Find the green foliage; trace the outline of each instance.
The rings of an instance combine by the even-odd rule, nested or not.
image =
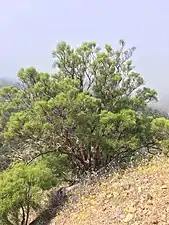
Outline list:
[[[59,154],[59,155],[55,153],[48,153],[41,158],[41,162],[43,162],[45,166],[45,167],[50,168],[52,175],[52,179],[50,181],[51,185],[54,187],[61,183],[65,181],[71,180],[71,175],[72,177],[71,170],[68,159],[67,155],[61,154],[63,155]]]
[[[46,167],[43,161],[37,164],[27,165],[23,163],[18,163],[14,165],[10,168],[0,174],[0,216],[1,224],[27,225],[29,218],[30,214],[30,210],[36,208],[42,199],[42,191],[48,189],[52,186],[53,178],[52,172],[50,168]]]
[[[135,48],[126,50],[124,41],[121,39],[119,50],[113,50],[110,45],[105,45],[103,50],[97,46],[95,42],[85,42],[76,49],[64,42],[59,43],[53,52],[54,66],[57,70],[56,74],[51,75],[44,73],[38,72],[35,68],[21,69],[18,74],[20,86],[0,90],[0,95],[3,100],[0,103],[0,124],[2,128],[2,132],[1,137],[3,145],[8,147],[9,151],[8,154],[22,158],[26,161],[33,160],[34,157],[45,154],[49,152],[57,156],[62,155],[66,156],[66,162],[76,173],[94,170],[106,165],[111,161],[122,162],[138,154],[140,150],[146,152],[153,148],[162,148],[162,143],[166,142],[166,136],[164,130],[168,132],[167,120],[164,120],[162,124],[154,120],[154,116],[148,112],[148,103],[157,99],[157,95],[156,91],[145,87],[144,80],[134,69],[132,64],[131,57]]]
[[[168,155],[169,149],[169,120],[168,120],[163,117],[159,117],[159,118],[154,119],[151,124],[152,124],[151,128],[153,132],[154,136],[153,134],[153,138],[156,142],[158,139],[158,146],[159,144],[162,148],[164,153]]]

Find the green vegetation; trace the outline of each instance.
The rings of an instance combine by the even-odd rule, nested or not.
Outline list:
[[[27,225],[28,223],[31,208],[35,209],[35,210],[39,208],[39,204],[38,204],[41,200],[42,190],[44,190],[51,187],[52,175],[51,170],[41,163],[38,163],[38,165],[28,165],[20,163],[13,166],[12,168],[8,169],[0,175],[0,188],[1,186],[0,195],[0,212],[1,224],[19,225],[23,224]]]
[[[15,211],[19,219],[23,212],[30,212],[31,202],[35,201],[36,194],[63,181],[81,177],[84,173],[98,170],[112,162],[117,166],[126,165],[134,160],[151,153],[167,152],[169,141],[169,121],[163,117],[159,117],[147,106],[150,102],[158,100],[156,91],[145,87],[144,79],[135,71],[131,58],[135,47],[126,50],[124,41],[120,40],[120,49],[114,51],[110,45],[105,45],[103,50],[93,42],[86,42],[76,49],[64,42],[59,43],[53,52],[54,66],[57,72],[53,74],[39,72],[34,68],[21,69],[18,74],[18,85],[5,86],[0,88],[0,140],[3,163],[1,167],[0,196],[4,196],[0,202],[1,208],[0,214],[2,218],[6,218],[6,224],[11,224],[11,219]],[[17,225],[27,225],[28,218]],[[28,190],[32,191],[30,199],[26,197]],[[22,162],[7,169],[10,165],[18,161]],[[28,214],[22,217],[27,218]],[[18,203],[22,211],[19,210]]]

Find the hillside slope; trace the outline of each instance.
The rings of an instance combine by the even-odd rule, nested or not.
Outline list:
[[[108,178],[103,178],[92,185],[88,184],[73,191],[72,197],[70,199],[68,204],[56,217],[52,224],[63,225],[83,225],[87,224],[96,225],[102,225],[106,224],[117,225],[115,224],[147,225],[156,224],[165,225],[169,224],[169,159],[160,158],[152,160],[148,165],[140,166],[134,169],[129,169],[123,173],[119,173],[112,175]]]

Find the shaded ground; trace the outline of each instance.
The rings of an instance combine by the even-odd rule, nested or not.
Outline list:
[[[149,225],[154,224],[165,225],[169,224],[169,159],[160,158],[162,159],[154,160],[148,165],[140,166],[134,169],[129,169],[123,173],[117,173],[112,176],[112,175],[108,178],[97,181],[94,185],[89,184],[74,190],[68,204],[56,217],[51,224],[54,225],[86,225],[84,224],[93,225],[105,225],[103,224],[120,225],[124,224],[133,225]]]
[[[61,188],[57,190],[52,190],[50,194],[49,203],[48,207],[41,212],[33,221],[28,224],[31,225],[46,225],[50,224],[51,221],[54,217],[55,219],[56,214],[61,208],[65,203],[67,199],[66,195],[65,188]]]

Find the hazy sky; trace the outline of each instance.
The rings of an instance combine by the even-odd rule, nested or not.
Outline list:
[[[142,74],[150,87],[156,88],[159,92],[162,99],[165,94],[169,98],[169,0],[0,0],[0,77],[6,77],[14,79],[17,75],[17,71],[22,67],[34,66],[43,71],[51,71],[52,66],[52,58],[51,54],[56,45],[60,41],[65,40],[74,46],[78,45],[83,41],[95,40],[98,44],[102,46],[106,43],[112,44],[112,46],[117,47],[119,39],[124,38],[128,47],[135,45],[137,49],[134,55],[134,63],[138,72]]]

